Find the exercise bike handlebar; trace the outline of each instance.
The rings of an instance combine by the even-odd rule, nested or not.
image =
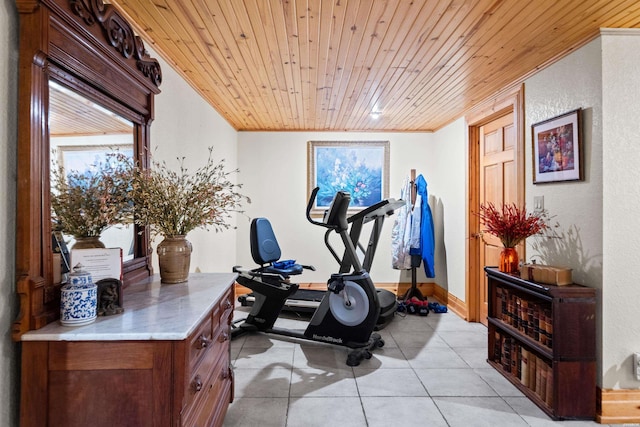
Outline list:
[[[323,223],[313,220],[311,216],[311,211],[316,198],[317,194],[319,190],[319,187],[315,187],[312,191],[306,210],[306,216],[309,222],[313,223],[312,224],[321,226],[325,227],[326,225]]]

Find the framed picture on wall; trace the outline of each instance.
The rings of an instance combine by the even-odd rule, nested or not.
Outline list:
[[[581,122],[581,109],[577,109],[562,115],[532,125],[533,179],[533,184],[567,181],[583,180]]]
[[[389,141],[309,141],[307,153],[308,166],[307,193],[308,198],[315,187],[320,187],[311,214],[320,216],[329,206],[336,192],[343,191],[350,193],[351,199],[349,211],[354,212],[361,210],[388,197],[389,189]]]
[[[133,158],[133,144],[96,145],[90,144],[85,145],[59,145],[56,150],[58,163],[64,167],[65,171],[70,172],[70,171],[83,172],[89,170],[94,166],[105,162],[109,153],[119,152],[130,158]]]

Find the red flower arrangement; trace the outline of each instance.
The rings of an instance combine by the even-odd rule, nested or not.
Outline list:
[[[520,208],[515,204],[503,204],[501,211],[492,203],[488,203],[480,205],[480,211],[478,215],[482,223],[487,227],[484,231],[493,235],[499,238],[505,248],[513,248],[526,238],[539,233],[549,228],[542,215],[532,214],[528,214],[524,208]]]

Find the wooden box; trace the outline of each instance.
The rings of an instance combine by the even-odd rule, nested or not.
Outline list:
[[[570,268],[531,264],[524,264],[520,270],[520,277],[525,280],[546,284],[550,284],[560,286],[572,284],[572,272]]]

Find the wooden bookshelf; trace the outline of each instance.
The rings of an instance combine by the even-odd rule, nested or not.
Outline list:
[[[492,267],[485,267],[488,283],[488,363],[502,374],[553,419],[594,419],[596,411],[596,290],[576,284],[556,286],[525,281],[517,276],[503,273]]]

